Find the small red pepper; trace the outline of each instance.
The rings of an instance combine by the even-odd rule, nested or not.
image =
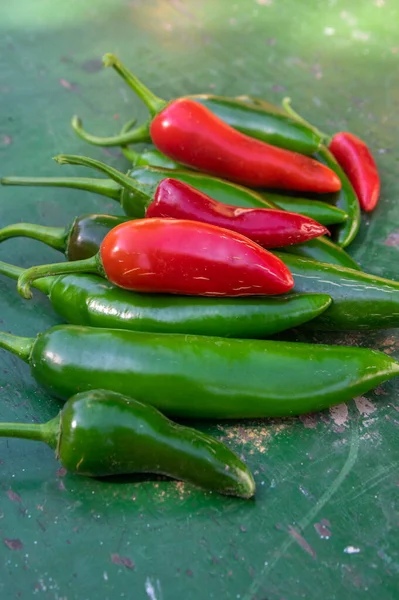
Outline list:
[[[358,137],[348,132],[339,132],[333,136],[329,144],[329,149],[345,172],[353,187],[359,200],[361,208],[366,212],[372,211],[375,207],[378,201],[380,190],[380,179],[375,161],[367,145]]]
[[[281,294],[289,291],[295,285],[291,273],[280,259],[239,233],[204,223],[186,220],[153,218],[129,221],[114,228],[106,235],[96,256],[85,260],[33,267],[24,271],[18,281],[18,291],[25,297],[31,297],[29,285],[33,280],[51,275],[79,272],[92,272],[101,274],[117,286],[139,292],[210,296],[243,296]]]
[[[146,217],[168,217],[203,222],[238,232],[266,248],[273,248],[302,243],[314,238],[328,233],[327,229],[312,219],[298,214],[281,210],[242,208],[236,206],[223,204],[212,198],[190,185],[172,178],[168,178],[161,181],[157,187],[154,198],[146,211]]]
[[[357,196],[360,206],[365,212],[369,212],[373,210],[378,202],[380,191],[380,179],[375,161],[370,150],[363,140],[351,133],[347,132],[338,132],[332,137],[325,134],[302,118],[291,106],[289,98],[285,98],[282,103],[283,107],[288,114],[309,127],[322,139],[345,173],[351,184]]]
[[[301,154],[267,144],[237,131],[220,119],[206,107],[190,99],[180,99],[171,102],[155,116],[151,123],[150,132],[154,145],[167,156],[185,165],[250,187],[261,188],[279,188],[322,193],[339,191],[342,183],[334,172],[315,160]]]

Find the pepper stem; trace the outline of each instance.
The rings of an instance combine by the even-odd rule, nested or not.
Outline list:
[[[76,115],[72,118],[71,123],[72,127],[78,136],[85,141],[93,145],[105,147],[117,146],[121,146],[133,143],[146,143],[151,141],[149,126],[151,122],[147,121],[135,129],[129,128],[129,131],[110,137],[103,137],[95,136],[86,131],[83,127],[81,119]]]
[[[32,338],[22,337],[11,334],[4,332],[0,332],[0,348],[6,349],[26,362],[28,362],[31,354],[32,348],[37,338]]]
[[[137,152],[133,150],[126,145],[121,146],[121,150],[126,159],[131,162],[134,167],[139,160],[141,155]],[[124,135],[128,134],[134,125],[137,119],[133,119],[124,124],[121,130],[120,135]]]
[[[66,243],[69,231],[68,228],[43,226],[27,223],[17,223],[7,226],[0,230],[0,242],[15,237],[26,237],[38,240],[53,248],[62,252],[65,252],[66,248]]]
[[[293,118],[309,128],[318,136],[322,139],[322,143],[328,145],[331,138],[326,134],[307,121],[292,108],[291,103],[291,98],[285,97],[282,101],[282,106],[286,113],[288,114]]]
[[[147,107],[152,117],[153,117],[163,109],[167,104],[167,102],[157,96],[148,88],[129,70],[125,66],[116,56],[110,53],[106,53],[103,58],[103,62],[106,67],[113,67],[114,69],[137,95],[144,103]]]
[[[11,279],[16,280],[25,272],[25,269],[0,261],[0,274],[7,276]],[[47,295],[50,293],[52,284],[53,282],[53,278],[43,278],[33,284],[35,288],[39,289],[42,292]]]
[[[0,437],[11,437],[46,442],[52,449],[56,450],[60,429],[60,418],[58,415],[57,417],[44,424],[16,423],[0,423]]]
[[[87,259],[76,261],[61,263],[57,263],[32,267],[25,270],[18,278],[17,288],[20,295],[29,300],[32,296],[30,288],[31,284],[36,280],[41,278],[60,274],[79,273],[91,273],[102,274],[99,257],[96,255]]]
[[[63,177],[34,178],[24,177],[5,177],[0,179],[0,183],[3,185],[26,186],[55,187],[61,187],[80,190],[87,191],[108,197],[114,200],[120,201],[121,188],[114,181],[105,179],[105,180],[93,178]]]
[[[59,164],[79,165],[93,168],[109,176],[113,180],[124,188],[132,192],[143,200],[143,204],[147,205],[152,201],[151,192],[152,186],[143,184],[141,185],[133,179],[127,176],[110,166],[97,160],[92,158],[73,155],[65,155],[61,154],[53,158]]]

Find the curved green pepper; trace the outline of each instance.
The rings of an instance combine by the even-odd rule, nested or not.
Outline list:
[[[142,218],[145,213],[146,206],[151,202],[158,184],[166,177],[170,176],[191,185],[217,200],[226,204],[252,208],[278,208],[275,204],[253,190],[193,171],[183,170],[174,171],[160,167],[151,167],[143,166],[132,169],[125,175],[103,163],[86,157],[73,157],[68,155],[67,159],[63,155],[62,162],[87,166],[97,169],[113,178],[109,180],[100,180],[85,178],[31,178],[7,177],[0,180],[3,185],[24,185],[62,187],[66,187],[96,192],[100,189],[100,183],[107,196],[119,201],[125,213],[133,218]],[[324,261],[355,269],[361,269],[354,260],[340,248],[330,242],[325,237],[321,237],[311,243],[301,244],[296,248],[295,252],[312,259]]]
[[[160,474],[185,481],[205,489],[227,495],[249,498],[255,494],[255,483],[248,467],[230,450],[222,443],[209,435],[191,428],[173,423],[153,407],[126,396],[105,390],[93,390],[77,394],[68,400],[57,417],[44,424],[0,423],[0,437],[14,437],[46,442],[56,453],[56,457],[69,472],[92,477],[140,473]]]
[[[22,338],[6,333],[0,333],[0,345],[29,363],[32,376],[53,395],[65,399],[78,392],[94,389],[106,389],[127,395],[134,395],[137,400],[151,404],[166,414],[178,417],[224,419],[286,416],[318,411],[365,393],[382,382],[399,374],[399,363],[389,356],[377,351],[362,348],[286,342],[232,339],[175,334],[161,334],[61,325],[52,328],[34,338]]]
[[[246,99],[224,97],[207,94],[185,96],[204,105],[221,119],[232,127],[251,137],[259,139],[270,144],[305,154],[312,154],[316,152],[321,142],[320,136],[307,126],[288,115],[278,107],[265,102],[250,102]],[[125,132],[114,137],[102,138],[91,135],[84,131],[82,124],[79,118],[75,116],[72,120],[72,126],[77,134],[86,141],[92,144],[104,146],[121,146],[137,142],[146,142],[151,141],[149,127],[147,123],[135,130]],[[110,62],[105,56],[104,63],[108,66],[112,66],[123,79],[144,102],[153,116],[167,105],[166,101],[156,96],[132,73],[114,56]]]
[[[330,295],[333,301],[328,310],[308,326],[318,330],[361,330],[391,328],[399,327],[399,283],[394,281],[371,275],[358,271],[329,264],[325,264],[284,253],[275,252],[289,268],[294,278],[294,291],[298,293],[316,292]]]
[[[55,311],[68,323],[98,327],[118,328],[139,331],[192,334],[227,337],[254,338],[263,338],[300,325],[316,317],[329,307],[331,302],[330,297],[322,294],[287,295],[275,297],[245,297],[238,299],[223,297],[215,298],[152,294],[138,294],[118,288],[102,278],[95,275],[72,274],[45,278],[36,280],[32,285],[48,296]],[[0,261],[0,273],[16,280],[25,270]]]
[[[75,218],[71,225],[64,227],[50,227],[27,223],[18,223],[7,226],[0,230],[0,243],[7,239],[20,236],[27,237],[40,241],[57,250],[64,253],[69,261],[79,260],[92,257],[97,253],[102,241],[108,232],[114,227],[129,220],[126,218],[112,215],[98,214],[88,214]]]

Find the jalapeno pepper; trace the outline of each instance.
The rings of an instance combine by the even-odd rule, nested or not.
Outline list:
[[[126,222],[115,227],[105,236],[98,254],[93,257],[79,261],[40,266],[27,269],[18,280],[18,291],[26,298],[31,298],[30,283],[38,278],[51,275],[84,272],[98,273],[119,287],[140,292],[181,294],[211,296],[244,296],[286,293],[293,287],[293,281],[289,271],[281,260],[244,236],[232,231],[203,223],[186,220],[153,218]]]
[[[323,225],[331,225],[347,221],[347,214],[342,210],[335,206],[328,203],[306,198],[284,196],[269,192],[261,192],[262,195],[268,203],[272,203],[277,207],[290,212],[294,212],[310,218]],[[134,167],[147,166],[161,167],[167,169],[182,170],[183,166],[173,160],[168,158],[156,149],[147,149],[140,153],[134,151],[130,148],[122,147],[122,151],[128,160],[132,162]]]
[[[33,282],[33,286],[48,296],[54,310],[67,322],[72,324],[152,332],[179,333],[227,337],[250,338],[265,338],[290,328],[296,327],[316,317],[329,307],[332,298],[323,294],[292,294],[275,297],[245,297],[237,299],[222,297],[214,298],[153,294],[140,294],[120,289],[96,275],[72,274],[53,277],[46,277]],[[0,273],[16,280],[24,273],[23,269],[0,261]]]
[[[107,390],[92,390],[76,394],[67,401],[57,417],[44,424],[0,423],[0,437],[12,437],[45,442],[55,451],[56,457],[70,473],[95,477],[140,473],[160,474],[188,482],[196,486],[218,493],[246,498],[252,497],[255,492],[255,483],[248,467],[230,450],[221,442],[207,434],[172,422],[153,407],[126,396]]]
[[[373,160],[371,156],[364,170],[358,169],[352,178],[350,176],[351,170],[349,166],[350,161],[341,164],[337,159],[342,153],[340,143],[332,143],[332,140],[314,128],[323,137],[323,141],[329,146],[322,144],[314,156],[322,163],[327,166],[337,174],[341,180],[342,186],[336,202],[337,206],[345,211],[348,215],[347,221],[337,227],[337,242],[340,246],[345,247],[349,245],[357,235],[360,225],[360,211],[359,198],[356,187],[359,189],[359,177],[368,179],[369,177],[365,170],[369,169]],[[283,100],[283,106],[287,113],[298,119],[298,121],[306,124],[311,127],[302,117],[292,109],[289,97]],[[373,180],[375,181],[376,168],[374,163],[373,174]],[[338,153],[336,157],[333,151],[334,148]],[[346,172],[341,168],[347,166]]]
[[[326,313],[318,318],[308,327],[323,330],[360,330],[392,328],[399,327],[399,283],[376,276],[330,264],[324,264],[287,253],[276,253],[289,268],[294,278],[294,290],[298,293],[321,293],[330,295],[333,301]]]
[[[65,227],[51,227],[28,223],[18,223],[7,226],[0,230],[0,242],[15,237],[28,237],[40,241],[57,250],[65,254],[68,260],[72,261],[79,260],[93,256],[97,253],[102,242],[106,234],[114,227],[129,220],[126,218],[112,215],[98,214],[88,214],[75,218],[71,224]]]
[[[315,344],[256,340],[246,340],[176,334],[160,334],[119,330],[60,325],[48,330],[35,338],[23,338],[6,333],[0,333],[0,346],[12,352],[30,365],[31,373],[38,383],[55,396],[65,399],[76,393],[98,388],[134,396],[138,401],[151,404],[167,415],[184,418],[224,419],[286,416],[318,411],[365,393],[374,387],[399,374],[399,363],[384,353],[363,348]]]
[[[119,201],[125,213],[133,218],[140,218],[144,216],[147,205],[153,197],[157,186],[164,178],[172,174],[170,170],[165,168],[139,167],[130,170],[126,176],[102,162],[86,157],[73,157],[74,163],[94,168],[116,180],[109,180],[71,177],[44,178],[6,177],[1,179],[2,185],[21,185],[55,187],[65,187],[84,190],[102,194]],[[173,178],[185,182],[222,203],[243,207],[260,208],[278,208],[275,204],[253,190],[209,176],[185,170],[183,171],[173,171]],[[322,237],[310,243],[296,246],[295,252],[307,257],[352,268],[359,268],[355,261],[338,246],[334,245],[326,238]]]
[[[247,97],[230,98],[206,94],[185,96],[204,105],[227,124],[241,132],[249,136],[279,147],[309,155],[314,153],[318,148],[320,141],[319,136],[309,127],[293,119],[278,107],[264,101],[251,99],[249,104]],[[103,60],[107,66],[113,66],[131,88],[144,102],[153,116],[167,105],[167,102],[156,96],[123,65],[113,55],[106,55]],[[119,146],[137,142],[150,142],[149,123],[134,131],[124,132],[119,136],[104,138],[95,137],[85,132],[78,117],[73,117],[72,125],[78,135],[87,142],[97,145],[106,146]]]

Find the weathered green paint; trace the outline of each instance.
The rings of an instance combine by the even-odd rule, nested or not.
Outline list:
[[[202,494],[189,486],[138,478],[120,483],[95,481],[61,473],[51,451],[40,444],[15,440],[1,441],[0,534],[0,596],[7,598],[116,598],[153,599],[294,600],[336,596],[343,600],[395,599],[399,571],[398,514],[398,380],[392,380],[377,392],[330,413],[286,421],[198,426],[218,436],[247,461],[255,474],[257,493],[254,503]],[[140,0],[71,0],[16,0],[0,4],[1,93],[1,174],[84,175],[79,167],[58,167],[50,158],[61,152],[90,155],[126,171],[128,165],[115,148],[111,157],[98,148],[89,148],[70,128],[70,116],[77,112],[89,130],[111,136],[136,114],[142,122],[148,113],[111,70],[100,67],[103,53],[114,51],[163,98],[189,93],[248,94],[277,102],[289,94],[302,114],[327,132],[346,128],[363,137],[374,150],[383,181],[382,199],[375,213],[363,219],[361,230],[348,252],[368,271],[383,277],[398,278],[399,188],[397,122],[399,87],[397,78],[399,55],[397,33],[399,9],[395,1],[366,1],[222,0]],[[21,220],[59,226],[86,212],[122,212],[114,201],[69,190],[3,188],[0,206],[1,227]],[[1,421],[45,421],[58,413],[59,403],[43,395],[20,359],[1,351]],[[18,298],[13,281],[0,278],[1,328],[28,337],[59,322],[45,297],[38,293],[33,303]],[[297,334],[300,341],[327,341],[373,347],[399,356],[398,336],[393,330],[360,334]],[[0,259],[25,267],[58,260],[60,255],[33,240],[11,240],[0,248]]]

